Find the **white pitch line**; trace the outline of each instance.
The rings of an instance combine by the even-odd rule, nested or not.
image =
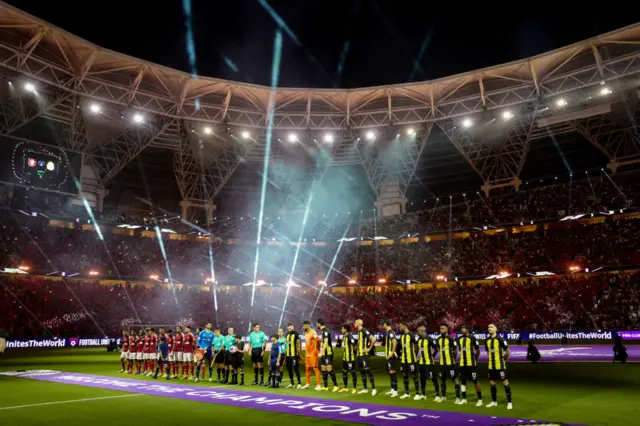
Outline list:
[[[14,406],[8,407],[0,407],[0,410],[7,410],[25,408],[41,406],[53,405],[70,403],[81,402],[86,402],[90,401],[110,399],[132,397],[141,396],[144,394],[128,394],[122,395],[99,397],[79,399],[74,400],[58,401],[41,403],[25,405]]]

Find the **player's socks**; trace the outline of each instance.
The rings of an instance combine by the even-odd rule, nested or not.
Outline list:
[[[261,384],[263,381],[264,383],[264,367],[259,367],[260,379]]]
[[[258,383],[258,377],[259,369],[258,367],[254,367],[254,382],[257,383]]]
[[[363,390],[367,390],[367,374],[365,370],[362,370],[361,374],[363,383]]]
[[[240,385],[244,385],[244,370],[240,370]]]
[[[200,376],[201,364],[198,364],[195,369],[195,379],[197,380],[199,377]]]
[[[491,385],[491,396],[492,402],[497,402],[497,389],[495,385]]]
[[[372,389],[375,391],[375,385],[373,373],[371,370],[367,370],[366,372],[368,377],[371,384]]]
[[[329,374],[332,380],[332,382],[335,388],[337,385],[337,380],[335,372],[332,370]]]
[[[356,371],[353,371],[352,373],[352,377],[353,389],[355,390],[357,387],[357,375]]]
[[[125,364],[124,359],[121,359],[121,370],[124,371],[125,369]]]
[[[419,394],[420,390],[419,379],[418,375],[414,375],[413,379],[415,391],[416,391],[416,394]]]
[[[391,390],[393,391],[397,391],[397,384],[398,386],[397,379],[397,373],[392,373],[391,375],[390,373]]]
[[[482,393],[481,391],[477,391],[477,398],[480,402],[482,399]]]
[[[348,386],[348,373],[347,371],[343,371],[342,375],[343,377],[343,382],[344,388],[342,389],[346,389]]]
[[[459,384],[455,384],[455,389],[456,399],[460,399],[460,386]]]
[[[460,386],[461,398],[464,400],[468,399],[467,398],[466,385],[462,384]]]
[[[322,378],[324,386],[324,388],[327,388],[328,386],[328,372],[324,371],[322,373]]]
[[[508,403],[512,403],[512,397],[510,385],[505,385],[505,387],[504,387]]]
[[[446,380],[443,380],[441,383],[441,391],[440,395],[443,397],[446,397],[446,390],[447,386],[446,384]]]

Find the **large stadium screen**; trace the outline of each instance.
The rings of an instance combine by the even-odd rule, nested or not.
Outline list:
[[[83,154],[59,148],[26,141],[4,139],[0,143],[0,181],[5,183],[24,186],[30,188],[77,195],[79,191],[76,181],[80,176]]]

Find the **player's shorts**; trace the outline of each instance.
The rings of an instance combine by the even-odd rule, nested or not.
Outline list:
[[[262,363],[263,359],[262,348],[252,348],[251,353],[251,362],[254,363]]]
[[[168,361],[171,362],[176,362],[177,358],[176,355],[177,354],[172,352],[168,354]]]
[[[244,353],[239,351],[233,354],[232,355],[232,368],[236,369],[240,368],[244,368]]]
[[[446,380],[448,378],[452,378],[450,379],[455,380],[457,375],[457,370],[455,365],[441,365],[440,368],[440,372],[441,378],[442,380]]]
[[[216,354],[215,358],[213,361],[214,363],[219,364],[224,364],[224,357],[225,351],[221,350],[219,350]]]
[[[183,352],[177,352],[175,353],[176,361],[179,362],[183,362]]]
[[[419,369],[420,377],[426,379],[432,380],[434,376],[433,377],[434,370],[433,365],[418,365]]]
[[[389,372],[398,370],[398,358],[396,358],[386,359],[387,363],[387,368]]]
[[[184,352],[182,356],[183,356],[182,362],[193,362],[194,360],[194,356],[193,352]]]
[[[357,365],[360,370],[368,370],[370,367],[369,356],[367,355],[357,356]]]
[[[232,365],[233,355],[230,351],[225,351],[224,356],[224,363],[226,366],[230,366]]]
[[[299,363],[299,358],[296,356],[286,356],[286,364],[288,368],[298,369]]]
[[[128,352],[123,352],[125,351],[121,352],[121,357],[119,358],[124,359],[128,359]]]
[[[305,362],[306,368],[317,368],[318,366],[318,358],[316,357],[305,357]]]
[[[150,360],[154,359],[155,354],[151,353],[143,353],[143,359],[146,360]]]
[[[320,365],[325,367],[332,366],[333,366],[333,356],[332,354],[330,355],[325,355],[321,357],[320,358]]]
[[[343,371],[347,372],[351,372],[355,371],[356,364],[355,361],[347,361],[343,360],[342,365],[342,367]]]
[[[478,379],[477,368],[476,366],[461,366],[460,365],[459,370],[460,379],[463,384],[467,382],[469,380],[473,382],[473,383],[477,383]]]
[[[489,380],[494,381],[501,381],[508,380],[507,370],[503,369],[498,370],[494,369],[489,369],[488,372],[488,376]]]
[[[136,352],[136,360],[141,361],[144,359],[144,353],[142,352]]]
[[[416,364],[414,363],[402,363],[402,370],[404,374],[408,374],[411,373],[412,375],[417,373]]]

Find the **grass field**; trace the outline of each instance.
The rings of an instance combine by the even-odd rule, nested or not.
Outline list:
[[[464,411],[473,413],[592,425],[620,425],[637,423],[640,418],[640,364],[585,363],[511,364],[509,369],[515,409],[508,412],[505,408],[504,392],[500,384],[498,389],[499,407],[495,409],[477,408],[472,404],[460,407],[453,404],[452,385],[448,385],[449,401],[443,405],[432,402],[433,390],[428,382],[427,389],[431,397],[428,401],[392,400],[382,394],[389,389],[389,379],[384,369],[383,358],[375,357],[372,361],[376,376],[377,396],[277,389],[277,390],[247,386],[241,389],[319,398],[452,411]],[[0,375],[0,425],[82,425],[146,424],[167,425],[220,422],[225,425],[248,424],[275,425],[290,421],[312,424],[344,424],[327,420],[217,405],[80,386],[37,381]],[[24,369],[49,369],[70,372],[120,377],[119,353],[108,353],[104,349],[10,350],[0,361],[0,372]],[[490,401],[489,384],[482,379],[484,402]],[[253,372],[246,358],[247,382],[253,381]],[[210,383],[180,382],[192,386],[212,387]],[[470,403],[475,401],[475,393],[470,389],[469,395]],[[480,365],[480,371],[483,378],[486,366]],[[338,370],[338,383],[343,380]],[[154,380],[136,376],[140,380]],[[402,394],[402,380],[398,386]],[[339,352],[335,359],[342,358]]]

